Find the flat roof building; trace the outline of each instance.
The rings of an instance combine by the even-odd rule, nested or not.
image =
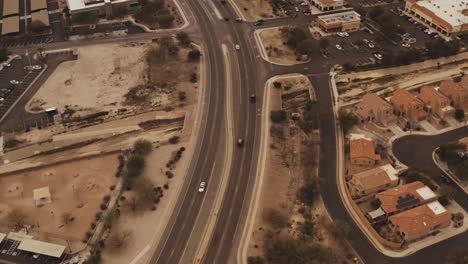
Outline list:
[[[50,192],[49,187],[44,187],[42,188],[34,189],[33,192],[33,198],[36,206],[41,206],[52,202],[51,200],[51,196]]]
[[[69,11],[71,15],[79,13],[90,12],[94,13],[101,16],[105,16],[110,19],[113,15],[113,9],[117,7],[124,7],[129,9],[133,6],[138,5],[138,0],[112,0],[114,1],[108,0],[66,0]]]
[[[47,9],[47,4],[46,0],[30,0],[31,2],[31,12],[32,12],[43,9]]]
[[[417,18],[419,21],[436,30],[443,35],[449,36],[454,33],[462,32],[468,30],[468,17],[465,15],[468,8],[467,3],[463,0],[406,0],[405,10],[411,15]]]
[[[451,217],[451,213],[446,210],[438,201],[433,201],[433,202],[408,210],[389,217],[388,219],[390,228],[401,236],[405,241],[409,242],[426,236],[439,229],[444,228],[450,225]]]
[[[5,18],[6,16],[15,15],[19,14],[19,1],[17,0],[4,0],[3,3],[3,17]]]
[[[18,33],[20,28],[19,27],[19,16],[10,16],[12,17],[7,17],[2,19],[2,30],[1,34],[4,35],[15,33]]]
[[[335,10],[343,7],[343,0],[312,0],[311,3],[321,11],[326,11]]]
[[[65,246],[49,243],[31,239],[29,238],[24,238],[19,245],[18,248],[20,250],[26,251],[34,253],[53,257],[58,258],[62,255],[65,249]]]
[[[316,21],[322,29],[328,32],[333,31],[345,31],[356,30],[360,28],[360,20],[361,22],[360,16],[357,12],[353,11],[344,12],[326,15],[318,16]]]

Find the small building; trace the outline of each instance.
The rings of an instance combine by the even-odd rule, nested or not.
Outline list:
[[[385,216],[384,219],[399,212],[413,208],[429,202],[431,202],[437,199],[436,194],[427,186],[419,181],[414,182],[398,186],[376,194],[375,199],[380,205],[378,209],[368,213],[371,220],[375,220],[377,218],[375,216],[382,218],[381,216]],[[374,212],[382,212],[382,215],[378,215]]]
[[[455,110],[450,104],[450,99],[445,96],[437,91],[434,87],[430,86],[425,86],[421,88],[418,98],[427,106],[428,112],[433,114],[441,118],[444,118],[453,114]]]
[[[467,8],[465,0],[406,0],[405,9],[406,12],[415,18],[420,22],[441,34],[445,36],[450,36],[455,33],[460,33],[468,30],[468,20],[466,16]]]
[[[468,89],[463,88],[459,85],[451,80],[445,80],[440,83],[439,93],[440,92],[441,93],[450,99],[451,104],[456,108],[467,110],[468,108]]]
[[[343,0],[312,0],[311,3],[321,11],[329,11],[338,9],[343,7]]]
[[[19,24],[19,16],[15,15],[17,16],[4,17],[2,20],[2,30],[1,34],[2,36],[4,35],[18,33],[20,29]]]
[[[356,115],[360,118],[361,122],[379,123],[380,124],[387,125],[396,121],[396,117],[393,113],[393,109],[390,103],[383,99],[375,93],[368,93],[363,96],[363,100],[356,105]]]
[[[354,174],[348,183],[352,197],[360,197],[379,192],[383,191],[389,188],[394,187],[398,184],[399,180],[396,170],[389,164],[382,166],[365,171]]]
[[[432,202],[391,216],[388,219],[390,229],[400,235],[404,241],[409,242],[425,237],[436,231],[449,226],[451,219],[451,215],[437,200]]]
[[[362,135],[362,137],[356,136],[360,134],[352,134],[350,141],[350,160],[351,164],[355,165],[366,166],[371,166],[377,164],[375,163],[381,160],[381,156],[375,153],[375,147],[372,139],[367,138]]]
[[[49,187],[44,187],[42,188],[34,189],[33,192],[33,199],[35,203],[36,206],[39,207],[52,202]]]
[[[100,16],[105,17],[109,19],[113,17],[114,9],[119,8],[124,8],[129,10],[133,7],[138,6],[138,0],[66,0],[71,16],[81,13],[91,13],[97,15],[95,16]]]
[[[323,15],[317,17],[316,21],[320,27],[322,29],[327,32],[348,31],[355,30],[359,29],[361,25],[360,22],[360,16],[357,12],[353,11],[348,11],[346,12],[337,13],[333,14]]]
[[[30,252],[32,253],[44,255],[57,258],[61,257],[66,247],[62,245],[59,245],[40,241],[31,239],[32,238],[24,238],[21,242],[18,247],[19,250]]]
[[[414,122],[422,121],[426,118],[427,114],[424,110],[424,103],[408,91],[404,89],[399,89],[394,92],[394,95],[389,99],[394,108],[398,116],[404,117],[408,119],[409,121]]]

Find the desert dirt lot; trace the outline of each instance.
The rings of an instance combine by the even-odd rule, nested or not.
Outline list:
[[[119,107],[123,102],[125,93],[132,87],[144,83],[145,79],[145,71],[146,64],[144,58],[145,52],[148,46],[145,44],[136,46],[124,45],[106,45],[92,46],[78,49],[78,60],[62,63],[39,90],[32,100],[29,108],[34,110],[38,108],[57,107],[60,112],[63,112],[66,106],[82,109],[91,109],[97,111],[102,111]]]
[[[263,44],[264,52],[271,62],[281,64],[291,65],[303,63],[303,61],[297,60],[297,57],[292,49],[282,43],[285,41],[279,27],[274,28],[262,29],[258,34],[260,40]]]
[[[110,186],[115,185],[118,179],[114,175],[118,164],[117,155],[107,155],[99,157],[82,160],[11,175],[0,178],[0,222],[2,226],[8,226],[7,215],[12,209],[20,209],[26,216],[25,223],[33,225],[32,232],[35,239],[66,245],[66,239],[70,242],[72,250],[77,250],[84,245],[81,241],[85,238],[85,233],[95,219],[95,213],[99,211],[104,196],[110,194]],[[33,202],[33,189],[47,186],[50,188],[52,203],[37,208]],[[64,226],[62,217],[64,213],[68,213],[75,219],[70,223]]]
[[[250,21],[257,19],[273,18],[278,17],[274,15],[272,7],[269,1],[267,0],[233,0],[237,6],[243,14],[245,18],[246,19]]]

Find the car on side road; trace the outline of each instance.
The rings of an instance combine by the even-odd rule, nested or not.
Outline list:
[[[198,191],[199,193],[203,193],[205,191],[206,187],[206,182],[202,181],[199,186]]]
[[[235,19],[237,22],[242,22],[242,18],[238,17]]]
[[[307,6],[308,4],[305,2],[303,2],[299,5],[303,6]]]
[[[11,67],[11,64],[9,63],[3,63],[3,66],[6,67]]]
[[[452,182],[452,181],[448,176],[444,174],[440,174],[440,177],[445,184],[451,184]]]
[[[243,146],[244,140],[242,138],[238,138],[237,143],[238,146]]]
[[[235,44],[235,48],[236,50],[240,50],[240,45],[239,44]]]
[[[256,22],[255,21],[254,26],[260,26],[264,23],[260,22]]]

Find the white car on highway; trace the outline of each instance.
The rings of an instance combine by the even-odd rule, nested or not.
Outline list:
[[[202,181],[199,186],[198,191],[198,192],[203,193],[205,190],[206,186],[206,182]]]
[[[235,48],[236,50],[240,50],[240,45],[239,44],[235,44]]]

